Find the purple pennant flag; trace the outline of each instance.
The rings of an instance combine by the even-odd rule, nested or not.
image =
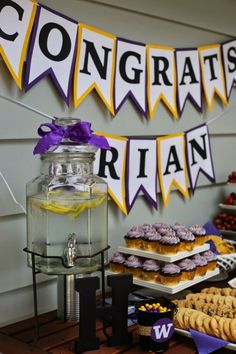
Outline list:
[[[220,232],[214,225],[211,221],[209,221],[203,225],[203,227],[206,231],[206,235],[214,235],[222,237]],[[205,243],[208,243],[210,246],[210,250],[216,254],[220,254],[219,253],[216,248],[215,243],[211,240],[210,240]]]
[[[201,76],[199,59],[198,52],[197,48],[186,48],[182,49],[178,48],[175,52],[176,58],[177,77],[178,99],[178,104],[179,114],[181,117],[187,100],[191,101],[195,108],[200,112],[202,111],[202,101]]]
[[[117,113],[121,107],[128,97],[132,98],[135,104],[147,119],[146,83],[146,48],[145,44],[132,41],[120,38],[117,38],[116,68],[115,72],[114,95],[115,113]]]
[[[189,330],[197,348],[199,354],[206,354],[211,353],[217,350],[226,346],[226,345],[230,343],[226,341],[218,338],[213,337],[203,333],[197,331],[190,328]]]
[[[215,184],[215,176],[212,155],[211,151],[210,138],[207,125],[204,124],[189,130],[185,132],[186,146],[187,159],[189,176],[190,184],[193,195],[196,188],[199,175],[201,173],[210,181]]]
[[[127,207],[128,213],[133,206],[136,199],[140,192],[143,192],[144,196],[155,209],[157,209],[157,164],[152,162],[157,161],[157,155],[156,140],[152,139],[147,139],[147,136],[145,139],[141,138],[130,138],[128,144],[127,162],[126,169],[126,187]]]
[[[27,91],[34,85],[49,74],[68,106],[70,101],[72,81],[76,52],[77,41],[78,23],[71,19],[45,6],[39,5],[35,20],[33,33],[28,55],[27,61],[25,81],[25,91]]]

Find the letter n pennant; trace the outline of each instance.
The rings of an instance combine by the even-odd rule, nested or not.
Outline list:
[[[127,166],[127,182],[126,186],[127,202],[128,211],[130,211],[140,191],[142,191],[145,197],[146,197],[153,207],[157,209],[157,153],[156,140],[152,139],[139,139],[131,138],[128,143],[129,147],[128,149]]]
[[[111,150],[107,150],[101,149],[97,152],[95,162],[95,173],[100,177],[104,179],[108,184],[108,190],[109,194],[114,201],[118,205],[125,215],[127,215],[127,212],[125,196],[125,180],[126,158],[127,138],[118,136],[108,135],[102,133],[96,132],[97,135],[102,135],[106,137],[111,148]]]
[[[215,182],[215,178],[214,169],[211,151],[210,140],[208,130],[208,128],[206,124],[197,127],[192,129],[186,132],[186,145],[188,165],[189,176],[191,189],[193,193],[194,193],[200,172],[201,172],[213,183]]]
[[[161,191],[163,199],[164,205],[168,206],[170,191],[171,193],[172,186],[174,186],[186,197],[184,198],[189,198],[188,188],[187,183],[187,168],[185,154],[185,144],[184,133],[177,133],[179,134],[168,135],[170,136],[161,137],[157,139],[158,143],[158,169]]]

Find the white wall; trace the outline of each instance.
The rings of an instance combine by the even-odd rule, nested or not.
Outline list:
[[[234,37],[236,32],[236,24],[235,19],[236,3],[231,0],[190,1],[186,0],[148,0],[144,1],[138,0],[83,0],[41,0],[42,3],[79,21],[129,39],[147,43],[165,45],[184,48],[215,43],[221,43]],[[153,120],[146,122],[131,102],[126,102],[116,117],[112,118],[109,112],[95,93],[90,94],[75,111],[72,102],[69,109],[63,102],[50,79],[44,79],[26,93],[19,91],[1,59],[0,61],[0,91],[9,96],[56,116],[68,116],[77,117],[91,121],[94,129],[117,135],[151,135],[168,134],[189,129],[200,124],[226,110],[216,98],[212,112],[205,106],[202,114],[198,114],[191,104],[187,103],[180,122],[175,122],[163,105],[159,106]],[[225,113],[224,117],[210,126],[213,156],[215,166],[217,183],[211,186],[205,178],[200,179],[199,187],[191,201],[184,201],[176,191],[171,194],[169,208],[164,208],[160,197],[158,211],[151,209],[143,197],[139,197],[129,215],[126,218],[110,200],[109,204],[109,242],[112,247],[111,254],[123,241],[123,235],[131,226],[159,220],[169,222],[182,221],[188,224],[195,223],[203,223],[218,213],[217,204],[222,194],[222,184],[230,171],[235,169],[235,138],[236,130],[235,109]],[[7,199],[7,192],[0,182],[0,211],[4,209],[0,218],[0,325],[28,317],[33,314],[31,279],[31,270],[26,267],[26,257],[22,250],[26,243],[25,215]],[[41,117],[0,99],[0,170],[7,180],[19,202],[25,205],[25,183],[38,174],[40,163],[38,157],[33,157],[32,151],[37,139],[36,131],[39,124],[46,121]],[[56,291],[55,280],[48,277],[46,282],[40,285],[39,306],[40,313],[56,308]],[[227,107],[235,106],[236,93],[234,89]],[[44,281],[45,277],[40,277],[40,281]]]

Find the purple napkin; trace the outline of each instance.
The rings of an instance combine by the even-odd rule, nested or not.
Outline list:
[[[210,241],[206,241],[206,244],[207,242],[210,246],[210,250],[217,255],[220,253],[218,252],[214,243],[212,240],[208,240]]]
[[[206,235],[214,235],[221,236],[221,234],[217,228],[209,221],[203,225],[203,227],[206,231]],[[205,243],[208,243],[210,246],[210,250],[214,253],[218,255],[219,254],[213,241],[211,240],[210,240]]]
[[[226,346],[226,345],[230,343],[226,341],[218,338],[213,337],[203,333],[197,331],[190,328],[189,330],[197,348],[199,354],[206,354],[211,353],[217,350]]]
[[[203,227],[206,231],[206,235],[213,235],[222,236],[220,232],[212,223],[212,222],[209,221],[203,225]]]

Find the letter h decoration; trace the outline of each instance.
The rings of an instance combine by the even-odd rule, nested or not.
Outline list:
[[[112,304],[96,308],[96,290],[99,289],[99,277],[77,278],[75,284],[75,290],[79,292],[79,308],[80,312],[79,337],[75,344],[75,351],[77,354],[85,351],[94,350],[99,348],[99,338],[96,337],[96,318],[103,318],[106,322],[111,321],[112,335],[108,339],[108,344],[113,346],[122,345],[132,342],[132,334],[128,332],[127,322],[128,318],[128,295],[131,289],[132,281],[132,274],[120,274],[107,277],[107,282],[112,290]]]

